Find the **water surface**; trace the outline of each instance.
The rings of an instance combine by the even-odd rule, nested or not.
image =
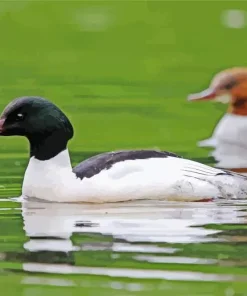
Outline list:
[[[100,293],[107,295],[147,295],[151,292],[158,295],[171,291],[176,295],[224,295],[245,295],[247,288],[247,260],[246,245],[247,237],[246,214],[247,202],[189,203],[154,201],[144,201],[102,205],[76,204],[59,204],[31,201],[19,203],[12,199],[1,198],[0,213],[1,239],[0,244],[1,274],[0,279],[7,288],[7,295],[27,295],[37,293],[45,293],[49,295],[84,292],[91,296]]]

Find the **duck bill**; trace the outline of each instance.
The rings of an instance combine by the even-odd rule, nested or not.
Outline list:
[[[205,90],[201,92],[193,94],[190,94],[187,99],[189,101],[197,101],[210,100],[214,100],[217,96],[217,92],[213,89],[208,88],[208,89]]]
[[[5,118],[0,118],[0,135],[2,135],[4,131],[4,127],[3,127],[5,122]]]

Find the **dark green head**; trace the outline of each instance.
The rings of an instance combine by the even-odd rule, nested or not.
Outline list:
[[[16,135],[20,136],[24,136],[30,141],[30,154],[41,160],[46,160],[52,158],[67,147],[67,143],[73,136],[73,128],[69,120],[63,112],[56,106],[48,100],[38,97],[22,97],[14,100],[6,106],[0,118],[0,135],[5,136],[12,136]]]

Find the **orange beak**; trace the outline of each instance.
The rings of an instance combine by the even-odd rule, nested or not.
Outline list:
[[[208,100],[212,100],[216,98],[217,96],[217,92],[213,89],[209,88],[199,93],[191,94],[188,96],[187,100],[189,101],[193,101]]]

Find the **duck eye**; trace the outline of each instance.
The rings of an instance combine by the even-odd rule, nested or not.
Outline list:
[[[18,113],[16,116],[16,121],[20,121],[24,119],[24,115],[22,113]]]
[[[226,90],[230,90],[231,89],[237,85],[237,81],[234,79],[233,79],[229,81],[224,85],[224,87]]]

